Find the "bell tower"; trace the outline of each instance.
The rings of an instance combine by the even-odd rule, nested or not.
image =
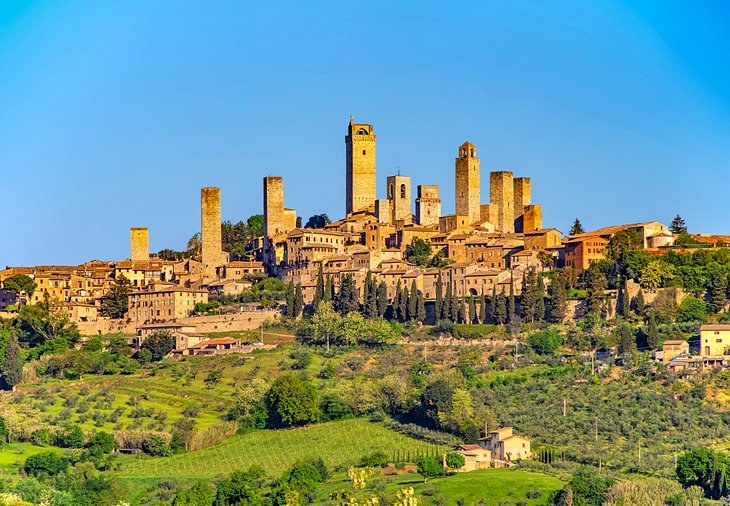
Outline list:
[[[455,160],[455,209],[456,215],[463,215],[469,217],[469,224],[480,221],[480,160],[476,156],[476,147],[468,141],[459,147],[459,155]]]
[[[373,132],[373,126],[368,124],[356,124],[351,116],[347,134],[345,138],[346,148],[346,215],[365,209],[374,208],[376,197],[376,170],[375,157],[376,137]]]

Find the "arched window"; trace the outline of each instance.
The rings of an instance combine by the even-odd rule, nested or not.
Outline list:
[[[406,198],[406,186],[405,184],[401,184],[400,191],[400,198],[402,199]]]
[[[361,129],[357,130],[356,135],[368,135],[368,131],[364,128],[359,128]]]
[[[394,188],[392,184],[389,186],[388,193],[388,198],[392,200],[394,197]]]

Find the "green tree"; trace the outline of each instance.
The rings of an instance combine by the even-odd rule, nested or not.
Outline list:
[[[317,281],[316,284],[314,298],[313,296],[312,308],[316,311],[318,304],[325,299],[325,281],[323,271],[322,263],[320,262],[318,269]]]
[[[14,291],[18,293],[25,292],[28,298],[32,296],[38,286],[30,276],[23,274],[16,274],[9,277],[4,280],[3,285],[6,289]]]
[[[215,491],[208,482],[203,481],[199,481],[191,487],[177,494],[172,504],[174,506],[212,506],[216,495]]]
[[[387,286],[383,280],[377,285],[377,294],[376,298],[378,317],[383,318],[386,312],[388,307]]]
[[[304,227],[305,228],[323,228],[331,222],[327,214],[317,214],[319,215],[314,215],[310,217]]]
[[[263,214],[254,214],[249,217],[246,222],[247,232],[250,239],[252,240],[263,235],[264,223],[264,218]]]
[[[521,302],[520,306],[523,320],[527,322],[533,322],[537,320],[539,308],[539,291],[536,273],[531,271],[523,275]]]
[[[142,444],[142,450],[147,454],[151,456],[165,457],[171,455],[171,450],[169,444],[160,435],[152,434],[145,439]]]
[[[549,320],[556,323],[560,323],[565,319],[567,312],[567,298],[565,282],[565,277],[563,273],[559,272],[555,276],[549,287],[550,298],[549,309]]]
[[[233,473],[228,477],[218,482],[216,486],[216,492],[214,504],[217,506],[238,505],[250,505],[252,506],[262,504],[261,487],[259,483],[265,476],[265,472],[260,466],[252,466],[244,471],[237,471]]]
[[[625,265],[627,258],[629,252],[643,250],[643,240],[641,234],[635,229],[626,229],[616,233],[610,238],[606,248],[606,258],[613,261],[618,261]]]
[[[417,316],[418,304],[418,295],[419,291],[416,284],[416,280],[413,280],[409,294],[409,297],[407,303],[407,320],[416,320],[418,315]]]
[[[483,291],[482,290],[482,294],[480,298],[480,312],[479,319],[480,323],[484,324],[488,324],[488,317],[489,319],[487,308],[487,301]]]
[[[293,317],[297,318],[301,315],[304,308],[303,294],[302,289],[301,283],[297,283],[295,289],[295,293],[293,301],[294,312]]]
[[[398,313],[400,321],[406,321],[408,318],[408,308],[409,292],[407,286],[404,286],[402,292],[401,290],[400,299],[398,302]]]
[[[619,339],[618,352],[620,355],[625,357],[636,350],[636,338],[630,325],[626,323],[623,323],[618,326],[617,333]]]
[[[3,362],[0,371],[2,378],[4,388],[10,390],[14,390],[16,386],[22,381],[22,362],[18,340],[15,332],[11,332],[6,343],[3,356]]]
[[[494,309],[494,313],[493,317],[495,323],[501,325],[506,323],[508,318],[507,303],[507,299],[503,290],[503,292],[497,295],[495,304]]]
[[[516,315],[516,311],[514,289],[514,280],[512,274],[510,274],[509,296],[507,310],[507,318],[509,323],[515,322]]]
[[[451,469],[457,470],[462,468],[465,464],[465,458],[462,454],[454,452],[448,452],[445,457],[446,466]]]
[[[359,309],[359,299],[357,289],[353,277],[348,274],[341,277],[340,289],[334,301],[334,307],[340,314],[345,315],[351,312],[357,312]]]
[[[423,293],[419,290],[417,290],[417,300],[416,319],[419,323],[423,323],[426,317],[425,303]]]
[[[286,297],[286,303],[285,316],[289,318],[294,318],[294,305],[295,289],[293,280],[291,280],[287,286]]]
[[[728,283],[726,274],[720,271],[713,273],[710,281],[709,290],[709,305],[714,313],[719,313],[723,311],[727,300],[727,295]]]
[[[428,265],[430,261],[432,253],[432,249],[430,244],[421,238],[417,237],[414,237],[406,251],[406,255],[409,261],[415,264],[415,265],[424,266]]]
[[[657,349],[658,344],[659,340],[659,334],[656,319],[654,312],[652,312],[649,317],[649,320],[647,332],[647,345],[651,351]]]
[[[314,336],[319,342],[325,342],[327,351],[329,351],[331,341],[337,337],[342,327],[342,317],[335,311],[331,302],[322,302],[315,311],[311,319],[311,324]]]
[[[642,289],[639,289],[636,296],[632,299],[632,308],[636,313],[636,314],[640,316],[644,316],[645,314],[646,307],[644,295]]]
[[[15,322],[14,326],[20,330],[19,340],[28,344],[30,348],[41,347],[36,349],[39,354],[46,350],[53,351],[65,349],[79,341],[80,335],[76,326],[70,319],[68,315],[58,303],[46,296],[43,301],[34,304],[21,307]]]
[[[151,360],[156,362],[161,360],[174,349],[174,337],[169,332],[157,331],[150,334],[141,346],[141,350],[148,350],[151,355]]]
[[[563,339],[557,330],[550,328],[534,333],[528,337],[528,342],[531,348],[537,353],[541,355],[550,355],[555,353],[562,345]]]
[[[581,466],[573,475],[569,483],[570,489],[572,490],[574,503],[578,506],[601,506],[612,483],[612,481],[600,475],[595,467],[585,466]]]
[[[112,435],[103,431],[99,431],[90,438],[87,446],[91,455],[95,456],[99,456],[110,453],[116,449],[116,441]]]
[[[678,321],[683,322],[704,322],[707,318],[707,304],[701,299],[694,297],[686,297],[680,305],[679,310]]]
[[[451,281],[447,281],[446,290],[443,302],[442,308],[442,312],[439,319],[446,320],[450,320],[452,315],[452,309],[451,305],[452,299],[452,290]]]
[[[201,249],[202,245],[201,236],[200,232],[196,232],[187,242],[185,254],[189,257],[199,256],[201,253]]]
[[[675,272],[674,266],[658,259],[649,262],[640,276],[639,281],[642,287],[653,291],[661,287],[665,282],[674,278]]]
[[[69,461],[65,458],[58,455],[54,452],[48,451],[29,456],[26,460],[24,466],[25,473],[36,477],[47,476],[55,476],[69,468]]]
[[[672,221],[669,227],[670,232],[676,235],[683,234],[687,234],[687,228],[685,222],[678,213]]]
[[[439,270],[437,280],[435,286],[435,307],[434,305],[435,320],[440,320],[443,316],[443,284],[441,271]]]
[[[569,235],[572,236],[585,233],[585,231],[579,219],[577,218],[576,218],[570,230]]]
[[[599,316],[604,312],[605,291],[607,284],[606,278],[597,266],[597,264],[593,264],[586,272],[587,286],[586,313],[591,313]]]
[[[618,295],[619,299],[619,308],[621,316],[625,318],[625,319],[630,317],[630,296],[629,296],[626,283],[621,285]]]
[[[422,456],[417,461],[417,472],[424,478],[424,482],[427,482],[429,478],[432,478],[441,475],[443,470],[442,465],[435,457],[431,456]]]
[[[477,322],[477,312],[474,297],[469,297],[468,308],[468,321],[467,323],[473,324]]]
[[[297,426],[318,422],[320,414],[317,399],[316,391],[312,384],[292,374],[285,374],[275,379],[265,397],[268,414],[268,425],[273,428]]]

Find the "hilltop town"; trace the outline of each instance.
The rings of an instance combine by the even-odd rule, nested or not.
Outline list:
[[[587,232],[577,218],[567,232],[543,227],[543,207],[532,202],[532,180],[506,171],[490,172],[488,197],[483,196],[477,147],[468,141],[455,149],[453,214],[443,215],[439,185],[418,185],[413,201],[409,175],[387,175],[385,199],[377,198],[375,127],[349,119],[345,137],[345,216],[332,221],[323,213],[305,220],[286,205],[283,177],[262,176],[262,208],[238,223],[221,222],[221,188],[201,188],[201,227],[183,251],[150,252],[149,227],[130,227],[130,257],[116,261],[90,261],[78,266],[7,266],[0,274],[0,432],[8,442],[4,470],[10,492],[36,504],[53,495],[53,504],[117,505],[121,496],[135,504],[270,504],[278,506],[313,504],[417,504],[568,505],[667,504],[691,506],[730,495],[730,482],[715,477],[730,475],[730,459],[718,450],[730,434],[726,411],[730,378],[730,236],[690,234],[683,219],[613,225]]]

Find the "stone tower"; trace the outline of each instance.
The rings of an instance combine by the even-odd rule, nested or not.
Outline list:
[[[512,172],[506,171],[490,172],[490,203],[496,206],[496,219],[497,223],[493,223],[498,231],[505,233],[514,233],[514,184]]]
[[[149,261],[149,243],[148,228],[130,228],[130,235],[131,259],[134,262],[140,262]]]
[[[514,222],[515,232],[523,232],[523,223],[524,207],[531,205],[531,182],[530,178],[521,177],[519,178],[514,178]]]
[[[363,124],[355,124],[351,116],[348,128],[348,132],[345,138],[346,148],[346,214],[373,207],[376,199],[376,170],[375,157],[376,137],[373,132],[373,125]]]
[[[396,223],[396,221],[405,219],[407,222],[411,221],[412,212],[411,211],[411,182],[409,176],[396,175],[387,177],[387,195],[388,199],[391,203],[391,223]]]
[[[201,188],[201,254],[204,272],[204,277],[215,277],[217,267],[227,262],[227,254],[222,251],[221,213],[220,204],[220,188],[214,187]]]
[[[537,231],[542,229],[542,206],[538,205],[529,205],[524,207],[523,222],[523,232],[526,233]]]
[[[263,194],[264,226],[263,233],[265,238],[273,237],[285,231],[285,218],[284,201],[283,178],[280,176],[267,176],[263,178]]]
[[[478,222],[480,218],[480,162],[476,155],[476,147],[467,141],[459,149],[459,155],[455,160],[455,191],[456,195],[455,204],[456,204],[455,215],[461,215],[468,216],[470,223]]]
[[[416,217],[419,225],[423,226],[438,225],[441,212],[441,201],[439,197],[439,185],[419,185],[417,188],[416,211]]]

